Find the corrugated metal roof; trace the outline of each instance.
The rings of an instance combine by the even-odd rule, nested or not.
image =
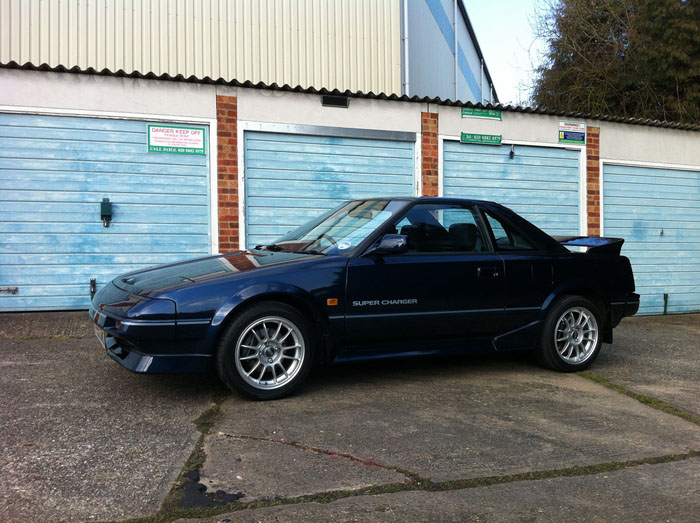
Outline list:
[[[167,74],[142,73],[137,71],[129,73],[122,70],[114,71],[103,69],[98,71],[93,68],[82,69],[78,67],[67,68],[63,66],[52,67],[46,64],[36,65],[29,62],[22,64],[12,61],[0,64],[0,69],[14,69],[77,74],[120,77],[219,85],[248,88],[324,95],[327,94],[357,98],[373,99],[419,103],[427,103],[445,106],[470,107],[493,109],[509,112],[555,116],[576,119],[589,119],[617,123],[693,131],[700,131],[700,125],[657,120],[623,117],[611,115],[569,111],[552,110],[545,107],[529,107],[495,104],[485,104],[456,100],[402,95],[356,91],[341,91],[298,86],[258,83],[249,81],[241,82],[236,80],[214,79],[207,76],[201,78],[194,76],[185,77],[181,74],[174,77]]]

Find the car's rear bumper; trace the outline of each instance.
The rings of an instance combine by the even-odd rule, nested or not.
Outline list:
[[[640,295],[635,293],[630,293],[626,301],[625,308],[623,315],[624,317],[631,316],[637,313],[639,309],[640,305]]]
[[[638,312],[640,304],[640,298],[639,294],[633,293],[629,293],[624,300],[617,301],[611,303],[611,312],[613,327],[617,325],[623,317],[632,316]]]

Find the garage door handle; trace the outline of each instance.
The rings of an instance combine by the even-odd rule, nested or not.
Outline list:
[[[488,279],[489,278],[497,278],[501,275],[497,267],[477,267],[477,274],[478,278]]]

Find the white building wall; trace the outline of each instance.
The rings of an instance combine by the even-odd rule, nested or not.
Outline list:
[[[13,106],[43,109],[78,110],[105,113],[130,113],[172,116],[198,117],[216,119],[216,88],[212,85],[190,83],[147,80],[101,76],[2,69],[0,73],[0,106]]]
[[[604,122],[601,126],[600,137],[600,158],[607,160],[622,160],[642,162],[676,164],[700,167],[700,133],[680,130],[628,125]]]
[[[647,126],[616,123],[601,121],[502,111],[502,121],[496,120],[461,117],[461,109],[457,107],[439,106],[430,105],[430,110],[439,113],[439,135],[457,137],[461,132],[503,135],[503,140],[558,144],[558,127],[560,121],[583,122],[590,126],[600,127],[600,159],[691,165],[700,167],[700,132],[686,131]]]
[[[353,128],[398,131],[421,132],[421,104],[414,103],[351,98],[349,108],[322,107],[319,95],[248,89],[238,89],[238,121],[251,121]],[[217,94],[224,95],[230,94],[228,88],[218,87]]]

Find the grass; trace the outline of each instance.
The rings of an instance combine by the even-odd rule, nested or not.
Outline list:
[[[351,497],[414,491],[440,492],[478,488],[501,484],[528,481],[534,481],[559,478],[588,476],[646,465],[654,465],[681,461],[700,456],[700,451],[691,451],[687,453],[645,458],[633,460],[602,463],[598,464],[528,472],[518,474],[482,477],[440,482],[434,482],[414,475],[417,480],[404,483],[394,483],[353,490],[344,490],[330,491],[308,496],[269,499],[250,502],[235,502],[213,507],[177,508],[164,506],[158,513],[148,517],[130,520],[133,523],[161,523],[168,522],[181,518],[196,518],[209,517],[232,512],[277,506],[307,503],[331,503],[338,500]]]
[[[583,371],[578,374],[583,377],[636,400],[644,404],[661,411],[678,417],[700,426],[700,417],[680,409],[668,403],[648,395],[636,393],[626,388],[590,371]]]

